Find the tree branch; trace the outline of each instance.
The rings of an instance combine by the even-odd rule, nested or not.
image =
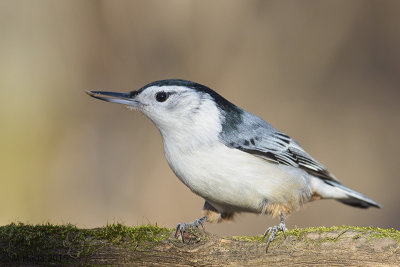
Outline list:
[[[265,240],[261,237],[219,237],[197,230],[190,231],[185,237],[188,242],[184,244],[173,236],[172,230],[149,225],[145,226],[129,227],[118,224],[108,225],[102,228],[90,229],[79,229],[71,225],[59,226],[49,225],[37,225],[12,224],[0,227],[0,263],[22,263],[26,265],[61,264],[65,263],[76,264],[136,264],[142,266],[222,266],[228,265],[241,266],[297,266],[400,266],[400,232],[392,229],[351,227],[309,228],[288,230],[286,240],[282,234],[277,235],[276,239],[271,243],[268,254],[265,254]]]

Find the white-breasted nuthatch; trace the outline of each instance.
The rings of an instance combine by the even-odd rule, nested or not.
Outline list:
[[[257,116],[252,114],[233,104],[206,86],[190,81],[174,79],[153,82],[136,91],[125,93],[94,91],[87,92],[91,97],[114,103],[122,104],[139,111],[149,118],[160,131],[163,141],[165,155],[169,165],[178,178],[195,193],[205,199],[204,216],[191,223],[181,223],[177,226],[175,236],[180,232],[183,242],[185,228],[202,226],[205,221],[213,222],[231,219],[235,213],[240,212],[279,215],[281,220],[278,226],[270,227],[264,232],[264,237],[270,232],[266,250],[278,231],[286,231],[284,219],[287,214],[298,209],[304,203],[319,199],[335,199],[347,205],[362,208],[375,207],[380,208],[381,206],[369,198],[344,186],[322,165],[305,152],[298,143]]]

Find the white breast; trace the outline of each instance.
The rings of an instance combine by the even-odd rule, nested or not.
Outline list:
[[[262,212],[266,204],[300,205],[304,200],[310,198],[311,192],[309,177],[304,171],[290,167],[271,163],[255,156],[236,149],[229,148],[218,142],[211,146],[208,145],[183,153],[178,144],[164,143],[165,154],[169,165],[182,182],[198,195],[224,209],[224,211],[246,211],[259,213]]]

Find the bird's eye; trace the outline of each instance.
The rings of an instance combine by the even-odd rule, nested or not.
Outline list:
[[[155,97],[158,102],[162,102],[166,101],[169,96],[169,94],[163,91],[156,93]]]

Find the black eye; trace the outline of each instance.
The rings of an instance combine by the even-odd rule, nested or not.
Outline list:
[[[166,101],[166,100],[169,96],[169,94],[163,91],[156,93],[155,97],[158,102],[162,102]]]

